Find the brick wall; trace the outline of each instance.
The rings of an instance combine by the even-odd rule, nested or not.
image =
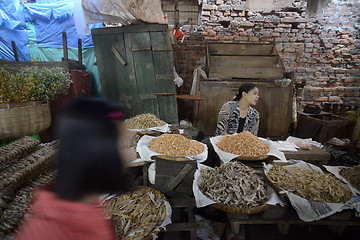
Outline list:
[[[281,58],[286,68],[286,72],[293,72],[292,76],[297,90],[297,98],[300,105],[304,105],[308,103],[314,103],[322,105],[326,103],[337,103],[349,106],[360,107],[360,30],[360,2],[353,0],[334,0],[324,8],[322,12],[315,18],[306,17],[306,2],[298,0],[293,2],[291,7],[269,13],[254,12],[246,11],[244,7],[245,1],[223,0],[204,0],[201,19],[202,23],[195,32],[190,30],[186,31],[188,36],[183,43],[178,42],[175,48],[176,56],[176,66],[180,76],[186,81],[182,93],[188,93],[192,79],[192,70],[198,66],[205,68],[205,41],[265,42],[264,43],[274,42]]]

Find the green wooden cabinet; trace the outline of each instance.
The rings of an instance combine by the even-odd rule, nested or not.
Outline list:
[[[92,33],[100,79],[103,97],[108,100],[123,103],[129,115],[132,116],[143,113],[152,113],[169,123],[178,123],[178,117],[177,104],[175,96],[155,96],[154,93],[176,93],[173,71],[173,61],[172,48],[167,25],[153,24],[141,25],[113,28],[92,29]]]

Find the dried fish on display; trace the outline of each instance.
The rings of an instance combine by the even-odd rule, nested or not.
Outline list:
[[[269,152],[269,146],[254,135],[248,131],[245,131],[238,134],[228,136],[223,139],[218,143],[217,142],[217,147],[221,150],[225,152],[234,154],[246,157],[258,157],[263,156]]]
[[[31,137],[26,136],[20,139],[1,147],[0,148],[0,169],[4,167],[4,165],[25,155],[28,153],[33,151],[36,147],[36,146],[40,144],[40,141]]]
[[[155,115],[148,113],[144,114],[141,114],[131,118],[129,120],[127,123],[128,128],[131,129],[146,129],[154,127],[162,126],[166,124],[167,123],[163,121],[158,118]]]
[[[359,191],[360,191],[360,165],[357,165],[359,166],[345,168],[341,169],[340,174],[342,176],[354,187]]]
[[[183,136],[179,134],[164,134],[150,141],[149,146],[151,150],[157,153],[167,156],[181,157],[186,156],[194,156],[199,154],[204,151],[204,146],[199,143],[195,141],[190,140]]]
[[[274,166],[267,174],[268,179],[274,184],[280,188],[287,191],[299,196],[305,199],[314,201],[318,202],[329,203],[340,203],[348,201],[351,197],[351,192],[343,187],[342,186],[339,180],[334,177],[330,174],[319,173],[314,171],[293,167]]]
[[[255,170],[239,162],[229,162],[211,170],[202,170],[201,176],[198,183],[200,191],[210,199],[218,203],[238,208],[252,208],[264,204],[267,198],[264,180],[255,172]]]
[[[137,188],[136,190],[130,193],[118,195],[105,201],[105,205],[106,209],[114,223],[116,232],[119,238],[123,240],[133,240],[151,238],[153,233],[156,234],[160,231],[160,227],[166,217],[166,204],[165,206],[166,199],[163,194],[156,190],[151,188],[142,186]]]

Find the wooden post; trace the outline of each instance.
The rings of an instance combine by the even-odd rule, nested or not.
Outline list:
[[[78,40],[78,60],[80,65],[82,65],[82,40],[80,37]]]
[[[11,41],[14,55],[15,59],[15,61],[19,61],[19,58],[17,49],[15,41]]]
[[[199,102],[198,100],[194,102],[195,106],[194,107],[194,127],[197,127],[199,118]],[[195,96],[199,96],[200,81],[201,73],[201,69],[199,66],[197,69],[196,83],[195,92]]]
[[[68,56],[67,41],[67,36],[66,32],[62,32],[63,49],[64,59],[64,61],[68,61]]]

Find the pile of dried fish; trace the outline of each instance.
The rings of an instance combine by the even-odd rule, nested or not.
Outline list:
[[[152,235],[152,233],[158,234],[161,225],[165,219],[166,213],[165,197],[159,191],[146,187],[139,187],[138,189],[130,193],[117,196],[111,198],[105,202],[106,209],[109,213],[115,225],[115,230],[119,238],[125,240],[129,239],[133,240],[146,238]]]
[[[340,181],[332,176],[331,174],[318,173],[314,171],[292,167],[273,166],[266,176],[280,188],[306,199],[318,202],[335,203],[339,203],[348,201],[351,197],[351,192],[348,190],[342,187]]]
[[[155,116],[155,115],[148,113],[144,114],[141,114],[131,118],[129,120],[127,123],[128,128],[131,129],[144,129],[161,126],[165,125],[166,123]]]
[[[246,157],[258,157],[263,156],[269,152],[269,146],[258,138],[248,131],[245,131],[238,134],[228,136],[221,140],[217,145],[218,148],[223,151],[226,152]]]
[[[255,170],[239,162],[229,162],[211,170],[202,170],[201,176],[198,183],[200,191],[209,198],[218,203],[238,208],[252,208],[264,204],[267,198],[264,181],[256,174]]]
[[[344,168],[340,171],[340,175],[344,177],[350,184],[358,190],[360,191],[360,165],[358,165],[358,166],[346,168]]]
[[[24,137],[20,139],[1,147],[0,148],[0,168],[1,168],[6,164],[11,161],[15,160],[20,157],[23,156],[37,148],[35,147],[41,143],[37,140],[33,138],[29,137]]]
[[[204,146],[197,142],[190,140],[183,136],[179,134],[164,134],[150,141],[149,146],[152,151],[168,156],[182,157],[185,156],[194,156],[199,154],[204,151]]]

